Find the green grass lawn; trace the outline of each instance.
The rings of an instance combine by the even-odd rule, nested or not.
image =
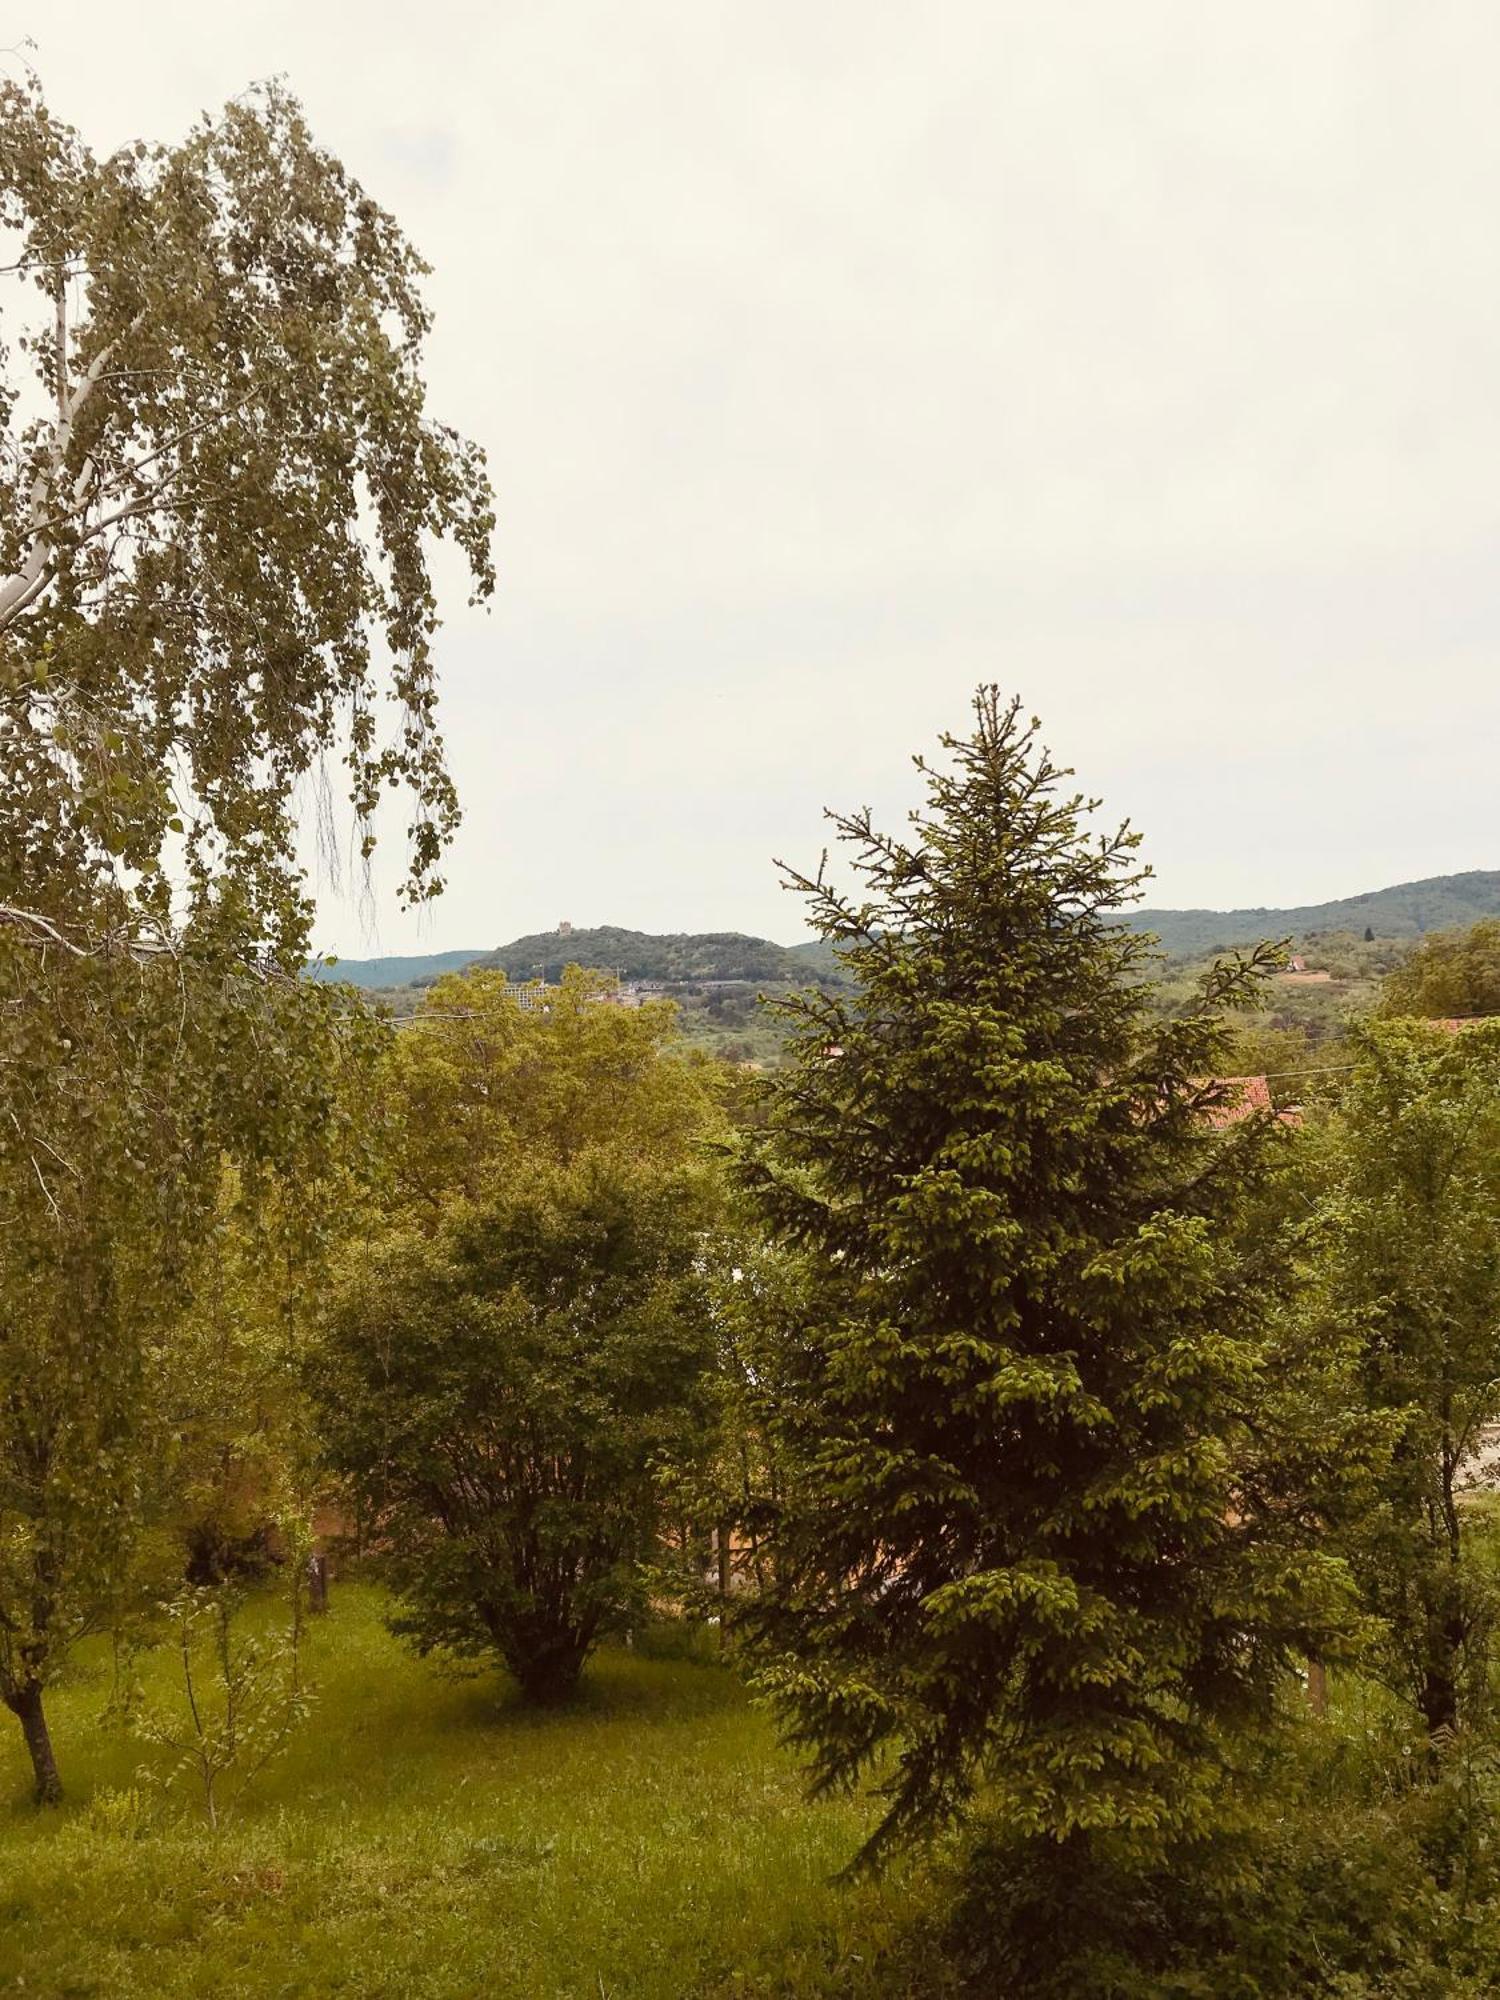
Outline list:
[[[407,1651],[384,1630],[379,1592],[350,1583],[312,1632],[308,1663],[320,1695],[313,1719],[217,1834],[185,1793],[171,1804],[135,1782],[143,1749],[100,1719],[111,1688],[106,1656],[86,1653],[51,1699],[52,1726],[69,1802],[57,1813],[35,1811],[20,1731],[0,1712],[0,1992],[40,1996],[360,1995],[682,2000],[682,1996],[934,1994],[942,1989],[911,1943],[923,1900],[917,1882],[841,1887],[830,1880],[858,1844],[868,1813],[859,1803],[805,1804],[795,1769],[732,1674],[714,1665],[602,1651],[575,1706],[544,1716],[522,1710],[499,1675],[457,1680]],[[165,1689],[172,1663],[161,1654],[147,1671]]]

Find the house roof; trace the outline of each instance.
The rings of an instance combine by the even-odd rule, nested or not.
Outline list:
[[[1256,1113],[1274,1109],[1267,1076],[1262,1075],[1249,1077],[1217,1078],[1213,1082],[1228,1094],[1206,1113],[1207,1121],[1214,1129],[1222,1129]]]
[[[1206,1112],[1207,1123],[1214,1129],[1224,1129],[1262,1111],[1273,1113],[1282,1124],[1299,1125],[1304,1121],[1300,1106],[1276,1107],[1267,1075],[1215,1079],[1213,1083],[1228,1093],[1221,1102]]]

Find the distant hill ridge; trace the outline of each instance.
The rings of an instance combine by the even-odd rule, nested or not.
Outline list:
[[[1269,938],[1303,939],[1322,932],[1370,929],[1381,938],[1416,937],[1430,932],[1467,926],[1485,917],[1500,916],[1500,871],[1479,870],[1422,879],[1316,905],[1280,909],[1255,908],[1226,911],[1207,910],[1141,909],[1129,913],[1124,920],[1133,929],[1155,932],[1169,956],[1189,956]]]
[[[528,935],[495,949],[338,961],[332,969],[318,962],[311,975],[375,990],[429,982],[442,974],[471,964],[503,968],[513,981],[542,976],[554,981],[569,962],[619,971],[627,979],[682,983],[703,980],[732,980],[758,984],[801,983],[838,976],[831,949],[819,939],[787,947],[736,932],[656,935],[609,926]],[[1155,932],[1169,956],[1191,956],[1268,937],[1304,938],[1322,932],[1371,928],[1379,937],[1407,937],[1466,925],[1500,913],[1500,871],[1473,871],[1406,883],[1316,905],[1232,910],[1139,909],[1122,919],[1133,929]]]

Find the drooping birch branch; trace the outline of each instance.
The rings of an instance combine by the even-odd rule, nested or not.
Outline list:
[[[139,328],[146,315],[138,313],[124,333],[101,347],[70,394],[67,385],[67,331],[65,293],[58,287],[54,338],[58,411],[43,462],[33,480],[28,504],[27,551],[20,570],[0,584],[0,633],[7,629],[47,586],[54,549],[53,536],[57,528],[76,514],[86,502],[93,461],[86,461],[63,500],[61,494],[69,446],[78,419],[120,343]]]

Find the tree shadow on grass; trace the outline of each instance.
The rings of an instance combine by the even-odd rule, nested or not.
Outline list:
[[[606,1647],[592,1657],[576,1689],[564,1700],[543,1705],[527,1701],[509,1675],[487,1667],[473,1674],[434,1667],[443,1689],[440,1713],[435,1703],[434,1726],[457,1732],[499,1730],[539,1735],[558,1731],[575,1732],[580,1724],[608,1724],[627,1719],[637,1726],[671,1726],[698,1721],[708,1715],[743,1710],[748,1699],[743,1685],[729,1668],[641,1658],[621,1648]]]

